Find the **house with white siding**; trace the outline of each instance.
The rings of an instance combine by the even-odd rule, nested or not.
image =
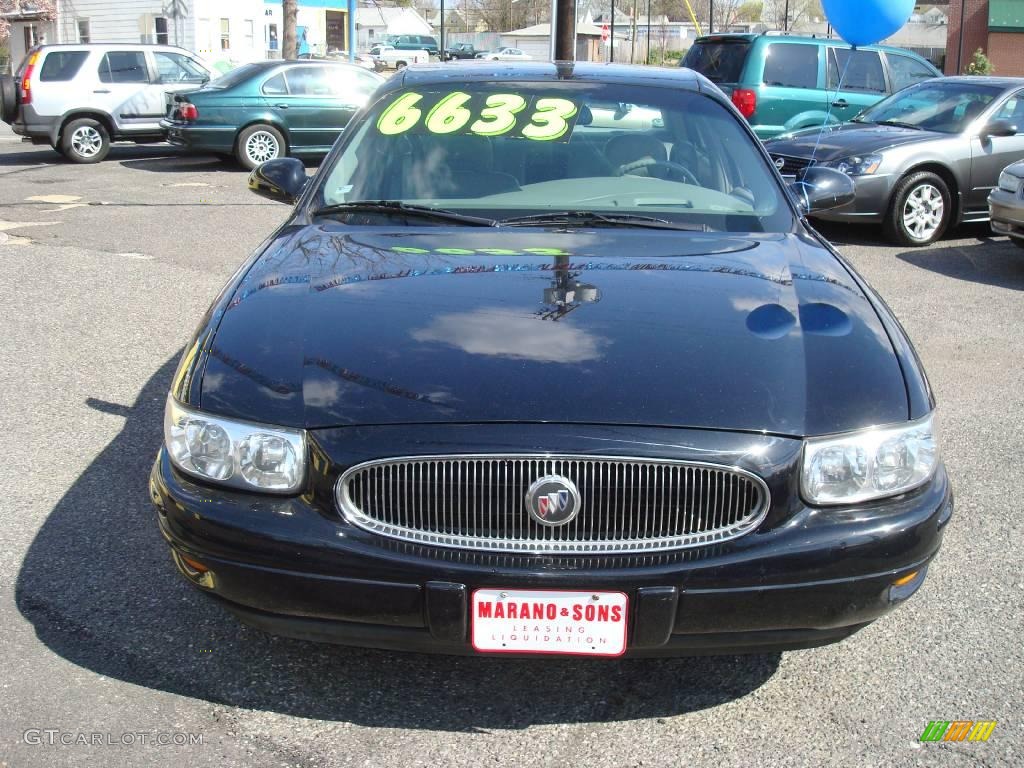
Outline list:
[[[12,64],[15,68],[30,47],[42,43],[155,43],[175,45],[194,51],[213,63],[223,62],[233,65],[261,59],[279,57],[283,32],[281,0],[57,0],[57,19],[48,22],[25,14],[12,18],[9,42]],[[297,27],[300,54],[325,54],[332,50],[347,50],[347,0],[299,0]]]

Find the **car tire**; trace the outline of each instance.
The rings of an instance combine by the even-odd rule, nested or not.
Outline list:
[[[396,63],[396,71],[399,71],[407,67],[407,63],[403,61],[399,61],[397,62]]]
[[[926,246],[938,240],[944,233],[952,217],[953,207],[952,196],[946,183],[942,178],[932,172],[918,172],[907,176],[898,183],[893,193],[884,226],[887,237],[897,245],[915,247]]]
[[[111,143],[109,134],[103,124],[93,118],[79,118],[70,122],[64,126],[59,141],[60,153],[73,163],[88,164],[97,163],[103,160],[109,152]]]
[[[51,143],[50,146],[55,152],[63,157],[66,155],[60,141],[56,143]]]
[[[3,122],[11,124],[16,119],[18,110],[17,97],[17,90],[14,79],[9,75],[0,75],[0,118]]]
[[[235,157],[244,169],[251,171],[265,161],[287,156],[287,146],[283,135],[275,128],[266,124],[256,124],[246,128],[239,134],[236,144]]]

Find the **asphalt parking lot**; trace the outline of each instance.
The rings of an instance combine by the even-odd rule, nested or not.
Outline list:
[[[164,397],[175,363],[198,318],[240,261],[283,220],[287,209],[247,193],[243,171],[212,158],[179,156],[166,146],[117,146],[100,166],[78,166],[2,132],[0,139],[0,315],[5,349],[0,364],[0,419],[3,447],[0,588],[0,766],[104,766],[186,764],[192,766],[546,766],[1020,765],[1024,751],[1024,586],[1019,457],[1024,453],[1024,252],[980,226],[961,228],[933,247],[916,251],[889,247],[874,230],[829,229],[827,233],[892,306],[918,347],[940,404],[943,451],[957,493],[957,510],[923,590],[899,610],[837,646],[782,654],[649,661],[501,660],[393,654],[275,639],[241,626],[185,584],[172,567],[147,495],[147,473],[159,444]],[[988,743],[921,744],[918,739],[930,720],[998,720]],[[201,746],[151,745],[159,733],[201,735]]]

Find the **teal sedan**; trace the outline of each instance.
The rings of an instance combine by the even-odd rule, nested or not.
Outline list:
[[[192,151],[236,158],[248,171],[269,160],[286,156],[314,156],[326,154],[352,117],[366,102],[384,78],[359,66],[329,61],[278,61],[248,63],[210,82],[198,90],[175,95],[161,124],[167,142]]]

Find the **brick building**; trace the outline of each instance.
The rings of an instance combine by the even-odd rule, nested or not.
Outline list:
[[[951,0],[949,14],[945,74],[961,74],[971,60],[972,54],[979,48],[983,50],[993,64],[997,75],[1024,76],[1024,0]]]

